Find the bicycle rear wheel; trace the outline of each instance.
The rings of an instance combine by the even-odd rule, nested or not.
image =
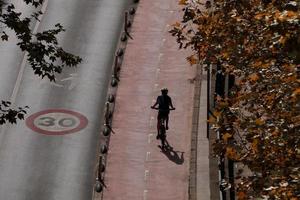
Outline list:
[[[166,131],[165,127],[161,127],[160,132],[160,137],[159,135],[161,142],[163,148],[165,146],[166,136]]]

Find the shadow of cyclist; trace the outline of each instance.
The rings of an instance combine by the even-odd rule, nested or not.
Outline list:
[[[161,150],[161,152],[165,154],[169,160],[170,160],[175,163],[179,165],[182,165],[184,162],[184,152],[176,151],[174,150],[172,146],[171,147],[167,140],[166,139],[165,144],[165,146],[163,147],[159,145],[158,146]],[[178,152],[182,154],[179,156]]]

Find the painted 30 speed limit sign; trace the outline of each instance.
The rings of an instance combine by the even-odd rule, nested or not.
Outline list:
[[[47,109],[49,110],[44,110],[33,114],[29,116],[26,120],[26,125],[31,129],[36,132],[47,135],[63,135],[77,132],[81,130],[87,126],[88,122],[87,118],[81,114],[77,112],[69,110],[63,109]]]

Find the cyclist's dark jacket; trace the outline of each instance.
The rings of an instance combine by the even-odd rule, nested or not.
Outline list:
[[[157,97],[157,101],[159,105],[159,114],[166,115],[170,114],[169,113],[169,108],[172,103],[171,98],[167,95],[161,95]]]

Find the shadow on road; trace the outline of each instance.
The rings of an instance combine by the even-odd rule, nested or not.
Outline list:
[[[179,165],[182,165],[184,162],[184,152],[176,151],[173,149],[173,147],[168,143],[167,139],[165,142],[165,146],[163,147],[159,145],[158,146],[161,150],[162,153],[166,155],[168,159],[175,163]],[[179,155],[180,152],[180,157]]]

